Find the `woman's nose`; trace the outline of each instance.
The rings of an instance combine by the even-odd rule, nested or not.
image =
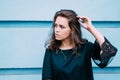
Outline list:
[[[59,26],[55,28],[55,31],[58,31],[56,32],[60,31],[60,27]]]

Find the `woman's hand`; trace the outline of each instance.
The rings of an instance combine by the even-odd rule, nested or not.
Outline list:
[[[100,46],[102,45],[105,40],[103,35],[93,26],[91,21],[88,17],[82,16],[78,16],[76,17],[80,19],[78,20],[81,25],[91,33],[93,34],[93,35],[97,40]]]
[[[91,20],[87,17],[83,16],[78,16],[76,17],[80,19],[78,21],[85,29],[90,30],[91,28],[92,27],[93,27]]]

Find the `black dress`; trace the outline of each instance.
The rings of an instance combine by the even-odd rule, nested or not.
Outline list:
[[[42,74],[42,80],[94,80],[93,77],[93,72],[92,70],[91,57],[95,63],[101,68],[103,68],[107,66],[111,58],[116,55],[117,50],[114,46],[110,44],[108,40],[105,37],[105,42],[103,43],[101,49],[96,40],[94,44],[90,42],[86,42],[85,44],[80,47],[79,51],[78,51],[80,55],[78,56],[75,55],[77,54],[73,54],[73,50],[72,49],[64,50],[59,49],[58,53],[56,54],[54,51],[47,49],[46,50],[44,58]],[[100,56],[100,52],[102,48],[102,53]]]

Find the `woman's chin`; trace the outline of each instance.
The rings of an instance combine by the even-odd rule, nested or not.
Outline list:
[[[60,38],[54,38],[57,40],[63,40]]]

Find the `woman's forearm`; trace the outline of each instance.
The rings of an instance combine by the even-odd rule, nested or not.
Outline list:
[[[88,31],[95,37],[99,44],[101,46],[105,40],[103,35],[92,25],[91,26]]]

